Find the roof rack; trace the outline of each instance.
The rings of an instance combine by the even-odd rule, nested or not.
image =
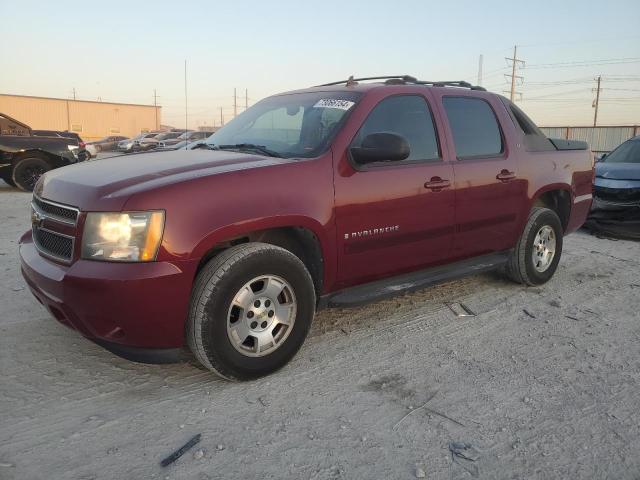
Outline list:
[[[412,76],[408,75],[396,75],[392,76],[382,76],[355,78],[351,76],[346,80],[336,81],[316,86],[332,86],[344,84],[347,86],[352,86],[357,85],[359,81],[380,80],[385,80],[384,84],[391,85],[403,84],[426,85],[440,87],[455,87],[468,88],[472,90],[485,91],[487,90],[483,87],[473,85],[465,81],[427,81],[419,80]]]

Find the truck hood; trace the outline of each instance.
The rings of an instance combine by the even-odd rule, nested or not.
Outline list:
[[[604,179],[621,180],[640,180],[640,163],[612,163],[600,162],[596,164],[596,176]]]
[[[136,193],[176,183],[233,171],[264,167],[292,161],[288,159],[275,158],[243,153],[197,149],[198,150],[174,150],[118,156],[85,162],[53,170],[47,173],[36,187],[35,193],[42,198],[77,207],[86,211],[120,211],[129,197]]]

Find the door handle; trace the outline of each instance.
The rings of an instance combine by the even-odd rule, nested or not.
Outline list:
[[[516,178],[516,174],[515,173],[505,169],[502,169],[500,173],[496,175],[496,179],[505,182],[512,180]]]
[[[450,183],[449,180],[440,178],[439,176],[434,176],[428,181],[424,183],[424,188],[429,189],[433,191],[440,191],[441,189],[450,187]]]

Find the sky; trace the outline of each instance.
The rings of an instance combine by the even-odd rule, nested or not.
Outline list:
[[[271,94],[355,76],[409,74],[425,80],[466,80],[477,84],[479,56],[483,55],[483,85],[498,94],[510,88],[503,74],[512,72],[506,59],[518,45],[517,56],[526,63],[516,73],[523,78],[515,101],[541,126],[592,125],[595,77],[602,76],[598,123],[602,125],[640,124],[640,0],[609,0],[605,4],[585,1],[430,1],[324,0],[320,2],[292,1],[217,1],[93,2],[0,0],[0,93],[71,98],[74,90],[78,99],[153,104],[155,89],[164,125],[185,126],[185,59],[187,63],[187,99],[189,127],[220,124],[221,108],[226,122],[233,117],[233,92],[238,89],[238,113],[244,109],[246,90],[249,105]]]

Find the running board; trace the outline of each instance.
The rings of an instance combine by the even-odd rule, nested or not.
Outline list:
[[[334,307],[356,307],[380,300],[422,289],[437,284],[473,274],[494,270],[507,263],[511,251],[506,251],[477,257],[446,265],[442,265],[365,284],[352,287],[322,296],[319,300],[318,309]]]

